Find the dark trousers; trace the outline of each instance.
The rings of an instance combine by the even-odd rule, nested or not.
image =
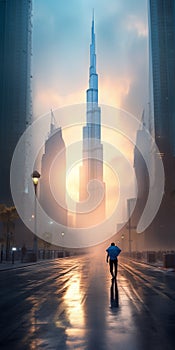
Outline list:
[[[110,272],[112,276],[112,277],[116,277],[117,275],[118,260],[117,259],[113,260],[110,259],[109,266],[110,264]],[[114,268],[114,273],[113,271]]]

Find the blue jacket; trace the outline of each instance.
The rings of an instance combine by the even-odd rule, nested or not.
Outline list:
[[[118,246],[110,246],[110,247],[106,249],[106,251],[108,254],[110,258],[110,260],[115,260],[119,254],[120,254],[121,250]]]

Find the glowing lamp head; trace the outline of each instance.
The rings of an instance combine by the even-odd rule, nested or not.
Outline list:
[[[34,186],[35,191],[35,195],[37,195],[37,187],[40,176],[39,172],[35,170],[32,174],[33,175],[31,175]]]
[[[34,177],[35,178],[32,178],[34,186],[35,185],[39,184],[38,183],[38,178]]]
[[[31,174],[34,186],[37,186],[40,176],[39,172],[35,170],[32,174],[32,176]]]

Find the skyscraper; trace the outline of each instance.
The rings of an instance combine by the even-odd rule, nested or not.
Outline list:
[[[146,229],[140,236],[136,231],[137,226],[143,212],[147,199],[150,185],[148,171],[146,163],[151,165],[152,156],[151,151],[151,145],[149,137],[148,139],[147,131],[151,132],[150,127],[149,129],[150,124],[148,121],[146,124],[145,111],[143,111],[142,118],[142,124],[141,128],[137,131],[136,138],[136,144],[134,150],[134,166],[137,183],[137,198],[136,205],[132,214],[131,221],[134,222],[134,230],[132,230],[132,235],[130,245],[134,251],[134,245],[137,251],[138,249],[142,250],[147,249],[145,238],[147,234]],[[133,240],[133,244],[131,243]],[[128,203],[129,206],[129,200]]]
[[[80,180],[79,197],[80,203],[77,207],[77,211],[85,211],[80,214],[77,214],[77,220],[78,226],[84,226],[96,224],[105,218],[105,185],[103,181],[103,146],[101,142],[101,110],[98,104],[98,75],[96,71],[96,59],[95,40],[94,19],[94,15],[93,13],[91,32],[90,57],[89,80],[89,87],[86,92],[86,125],[83,129],[83,156],[82,165],[80,168]],[[97,179],[97,183],[93,181]]]
[[[66,194],[66,150],[64,141],[62,137],[62,131],[61,127],[56,127],[54,116],[53,112],[51,110],[51,117],[50,132],[47,139],[45,143],[45,151],[42,157],[41,164],[41,169],[40,192],[40,203],[44,210],[51,219],[57,222],[66,226],[67,224],[67,217]]]
[[[150,63],[152,75],[153,93],[153,106],[155,133],[155,139],[162,156],[166,155],[175,156],[175,101],[174,95],[175,87],[175,4],[174,0],[149,0],[149,14],[150,36]],[[166,160],[165,165],[166,167]]]
[[[165,187],[163,199],[158,213],[153,223],[153,228],[152,243],[154,240],[154,245],[158,245],[163,248],[167,247],[169,248],[175,245],[175,241],[173,237],[174,217],[174,213],[173,202],[175,202],[173,195],[175,188],[175,99],[174,95],[175,89],[175,4],[174,0],[149,0],[149,8],[150,50],[150,71],[152,74],[152,85],[153,97],[152,95],[155,136],[155,140],[159,150],[159,155],[162,159],[165,172]],[[155,169],[155,177],[159,176]]]
[[[32,0],[0,0],[0,202],[11,203],[10,182],[10,166],[13,153],[17,143],[20,137],[23,133],[30,122],[31,116],[30,80],[31,44],[31,20]],[[25,154],[21,155],[21,166],[19,171],[24,171]]]

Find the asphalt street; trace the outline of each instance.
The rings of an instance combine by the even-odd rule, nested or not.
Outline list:
[[[158,268],[134,262],[121,257],[118,272],[117,280],[112,280],[109,271],[109,267],[105,260],[105,253],[97,251],[95,255],[85,255],[54,260],[20,268],[15,268],[0,272],[0,350],[21,350],[64,350],[68,349],[109,350],[159,350],[163,349],[170,350],[175,348],[175,273],[164,271]]]

